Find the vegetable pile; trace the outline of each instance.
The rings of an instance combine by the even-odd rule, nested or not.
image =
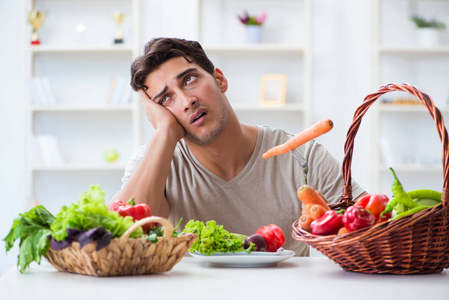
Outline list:
[[[198,252],[205,255],[209,255],[217,253],[224,253],[245,251],[249,254],[252,251],[257,251],[276,252],[285,242],[284,234],[281,228],[274,224],[260,227],[254,235],[246,236],[241,234],[231,233],[224,229],[222,225],[217,225],[216,221],[212,220],[206,222],[206,224],[200,221],[190,220],[185,226],[183,232],[186,233],[194,233],[199,236],[189,250],[191,252]]]
[[[372,194],[363,196],[355,202],[356,203],[346,209],[335,211],[330,209],[321,193],[306,185],[299,188],[297,192],[297,196],[303,204],[302,214],[298,221],[298,226],[302,229],[316,235],[322,235],[343,234],[371,226],[380,223],[401,218],[421,211],[434,206],[441,204],[441,193],[430,189],[423,189],[406,192],[397,177],[393,169],[389,168],[392,172],[394,179],[392,186],[393,197],[390,200],[386,195],[380,194]]]
[[[96,250],[98,251],[109,245],[112,238],[119,238],[133,225],[134,221],[151,215],[148,204],[132,206],[132,202],[123,204],[126,208],[122,214],[116,211],[112,204],[110,209],[105,203],[105,193],[97,186],[90,186],[89,190],[81,194],[77,202],[73,203],[69,206],[62,206],[55,218],[46,208],[40,205],[33,208],[29,211],[20,215],[14,221],[11,229],[4,239],[6,252],[12,249],[16,240],[20,240],[18,263],[19,271],[23,273],[33,261],[40,263],[41,259],[49,249],[60,250],[70,246],[74,241],[79,242],[82,248],[93,241],[97,242]],[[163,235],[162,228],[153,225],[147,233],[146,238],[153,243],[158,241],[157,237]],[[140,227],[131,233],[130,238],[138,238],[144,236],[144,230]],[[146,212],[140,215],[131,213],[133,206],[137,211],[142,210]],[[179,234],[173,231],[173,237]]]

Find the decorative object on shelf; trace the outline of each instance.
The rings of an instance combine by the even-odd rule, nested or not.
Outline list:
[[[60,167],[65,165],[65,162],[62,156],[58,141],[56,137],[52,135],[46,134],[39,134],[31,137],[31,144],[33,145],[30,150],[33,162],[36,166],[53,167]]]
[[[239,19],[241,23],[245,25],[245,30],[246,40],[247,42],[252,44],[257,43],[261,43],[263,39],[263,29],[262,25],[266,19],[266,13],[263,13],[258,16],[250,16],[246,10],[242,16],[238,15],[238,19]]]
[[[379,99],[383,104],[404,105],[421,105],[421,102],[418,97],[409,94],[405,92],[398,91],[394,91],[384,95]]]
[[[285,105],[286,97],[286,86],[287,78],[285,74],[266,74],[262,75],[261,82],[259,100],[259,104],[262,106],[281,106]]]
[[[117,160],[120,156],[117,150],[115,149],[106,149],[104,153],[104,158],[106,162],[111,163],[117,161]]]
[[[446,30],[446,24],[442,22],[435,20],[436,19],[430,20],[426,19],[417,15],[414,15],[409,19],[414,22],[417,28],[418,35],[418,39],[419,43],[423,46],[434,46],[440,44],[439,34],[441,30]]]
[[[122,44],[124,43],[122,31],[122,25],[124,17],[124,13],[123,13],[119,11],[114,11],[116,12],[113,12],[112,16],[114,20],[117,25],[117,29],[116,34],[114,41],[114,44]]]
[[[38,34],[37,30],[41,27],[44,21],[46,16],[46,11],[41,11],[33,10],[29,13],[28,18],[29,22],[33,29],[31,37],[31,45],[40,45],[41,43]]]
[[[52,105],[56,103],[52,88],[49,80],[47,76],[33,76],[30,80],[29,84],[31,99],[32,104],[37,105]]]
[[[109,92],[106,100],[106,104],[111,105],[118,105],[129,104],[132,98],[131,96],[132,90],[129,84],[130,79],[124,76],[118,75],[113,77],[109,90]]]

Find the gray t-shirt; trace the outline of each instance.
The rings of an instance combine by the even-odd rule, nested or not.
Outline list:
[[[166,196],[170,209],[170,219],[172,223],[176,224],[183,218],[182,226],[191,219],[202,221],[214,220],[230,232],[248,235],[254,234],[259,227],[271,224],[275,224],[282,228],[285,234],[286,242],[283,248],[295,251],[297,256],[306,256],[309,252],[307,245],[292,239],[292,223],[301,216],[301,203],[297,197],[296,192],[299,187],[304,184],[304,174],[301,167],[289,152],[265,160],[261,155],[269,149],[286,141],[293,136],[282,130],[258,125],[258,135],[255,149],[248,163],[236,177],[229,181],[224,180],[201,165],[191,152],[183,140],[179,141],[175,150],[166,186]],[[343,182],[341,166],[335,158],[331,156],[323,146],[312,141],[298,148],[299,152],[305,157],[309,165],[308,184],[318,190],[331,202],[339,202],[343,188]],[[129,162],[122,180],[125,185],[144,155],[148,145],[144,145],[139,148]],[[353,181],[352,186],[354,199],[364,191]]]

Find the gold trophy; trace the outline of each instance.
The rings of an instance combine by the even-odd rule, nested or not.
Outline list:
[[[31,44],[34,45],[40,45],[40,40],[38,35],[37,30],[43,23],[45,19],[46,13],[43,11],[32,10],[29,14],[28,18],[31,25],[33,29],[31,37]]]
[[[122,13],[119,11],[115,11],[112,15],[113,18],[117,25],[117,30],[116,35],[114,40],[114,44],[122,44],[124,43],[121,26],[124,18],[124,13]]]

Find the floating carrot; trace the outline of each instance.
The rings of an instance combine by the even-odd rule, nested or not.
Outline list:
[[[284,143],[276,146],[270,149],[262,155],[263,159],[267,159],[274,156],[287,153],[288,151],[293,150],[309,141],[314,139],[328,132],[333,128],[333,122],[327,118],[316,123],[307,129],[299,133]]]
[[[314,204],[318,204],[322,206],[327,210],[330,210],[330,208],[326,202],[315,189],[308,185],[303,185],[297,189],[297,195],[300,201],[305,205],[313,203]]]

